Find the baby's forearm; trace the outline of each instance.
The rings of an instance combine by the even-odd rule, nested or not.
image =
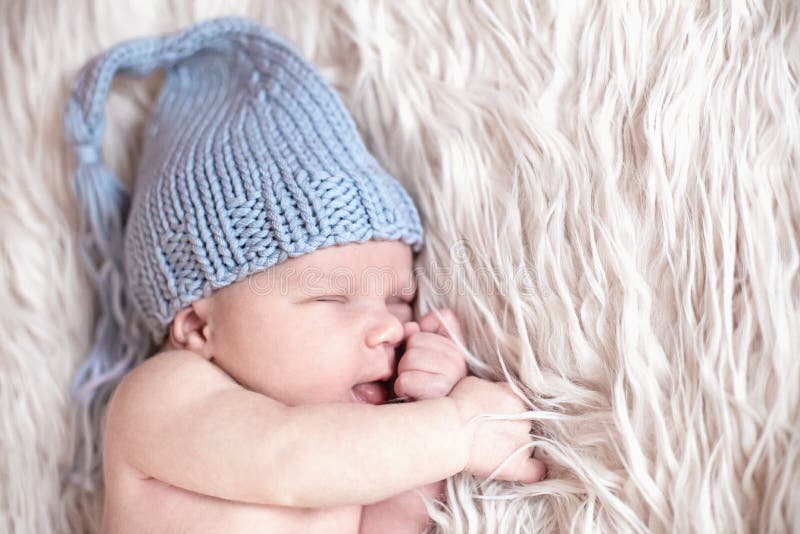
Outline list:
[[[286,506],[319,507],[375,503],[410,489],[442,480],[459,472],[465,467],[467,456],[466,443],[463,437],[459,414],[453,398],[445,397],[408,403],[376,406],[365,404],[321,404],[289,407],[281,429],[274,479],[280,482]]]

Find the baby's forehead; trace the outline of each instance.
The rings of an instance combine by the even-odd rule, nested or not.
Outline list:
[[[264,293],[291,295],[318,294],[322,292],[356,294],[399,295],[405,298],[413,297],[417,290],[413,254],[409,246],[401,242],[372,240],[368,242],[326,247],[287,259],[254,276],[254,281]]]
[[[384,294],[414,294],[417,288],[413,269],[399,269],[379,263],[374,263],[356,267],[345,265],[332,266],[311,263],[300,267],[294,268],[290,267],[284,270],[284,274],[288,287],[297,290],[306,291],[310,290],[337,291],[350,293],[373,292]]]
[[[284,295],[332,293],[357,294],[373,294],[381,296],[398,296],[411,298],[416,294],[417,288],[416,273],[411,269],[400,269],[380,263],[369,263],[357,266],[349,265],[328,265],[322,262],[308,261],[303,264],[277,266],[250,276],[246,282],[251,288],[256,287],[260,294],[277,294]]]

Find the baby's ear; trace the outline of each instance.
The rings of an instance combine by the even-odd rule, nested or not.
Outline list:
[[[170,339],[172,344],[178,348],[192,351],[207,358],[211,357],[211,348],[209,342],[209,335],[210,331],[208,321],[210,305],[209,299],[205,298],[194,302],[177,313],[170,327]]]

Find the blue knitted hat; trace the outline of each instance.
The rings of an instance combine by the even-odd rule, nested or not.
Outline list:
[[[177,311],[213,291],[296,256],[334,245],[374,240],[401,240],[419,252],[424,233],[414,203],[402,186],[369,154],[340,98],[303,57],[275,33],[253,21],[235,16],[204,21],[174,34],[122,42],[88,62],[79,73],[65,111],[66,134],[78,157],[72,184],[82,209],[81,234],[84,259],[100,298],[100,313],[91,354],[75,381],[74,390],[80,401],[88,405],[97,393],[98,385],[115,379],[134,364],[144,346],[141,337],[158,344]],[[162,67],[166,75],[154,115],[148,126],[133,197],[103,163],[101,156],[105,102],[114,75],[120,73],[142,76]],[[136,330],[134,315],[145,330]]]

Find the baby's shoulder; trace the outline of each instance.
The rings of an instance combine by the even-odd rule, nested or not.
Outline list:
[[[142,387],[169,388],[182,387],[188,385],[196,386],[200,385],[205,386],[203,391],[214,391],[214,386],[223,387],[239,386],[229,375],[205,358],[191,351],[178,349],[165,351],[155,354],[137,366],[124,377],[120,385],[124,383],[129,387]]]
[[[202,397],[211,396],[227,389],[235,389],[242,388],[228,374],[202,356],[187,350],[169,350],[153,355],[126,374],[116,388],[109,403],[109,418],[116,413],[126,414],[130,410],[140,411],[145,406],[156,408],[173,403],[179,405],[192,401],[197,401]]]

